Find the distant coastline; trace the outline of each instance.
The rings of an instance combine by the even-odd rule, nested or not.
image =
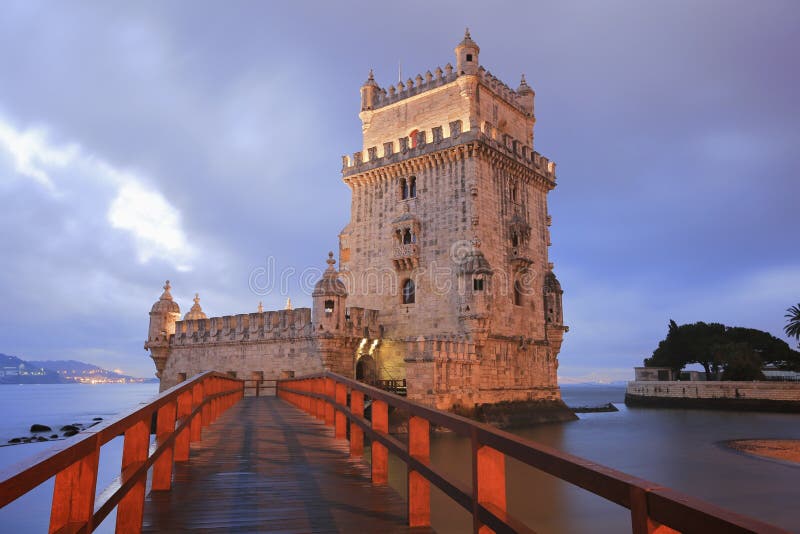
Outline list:
[[[88,384],[111,383],[128,384],[157,382],[157,378],[139,378],[108,370],[89,363],[73,360],[27,361],[15,356],[0,354],[0,385],[49,384],[62,384],[79,383]]]

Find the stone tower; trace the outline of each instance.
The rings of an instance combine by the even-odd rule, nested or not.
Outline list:
[[[343,179],[352,191],[351,219],[340,235],[340,274],[348,288],[348,305],[380,310],[380,321],[384,329],[379,359],[395,376],[404,371],[410,397],[442,408],[510,400],[559,400],[556,372],[558,355],[564,331],[560,287],[548,258],[550,216],[547,207],[547,195],[556,185],[555,164],[534,151],[534,92],[523,77],[515,91],[479,64],[479,47],[467,31],[455,50],[455,69],[449,64],[382,89],[371,72],[361,91],[362,150],[343,158]]]

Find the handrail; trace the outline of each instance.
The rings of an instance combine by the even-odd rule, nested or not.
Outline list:
[[[422,405],[399,396],[331,372],[278,380],[277,396],[334,426],[336,437],[344,439],[349,435],[351,457],[362,457],[364,435],[372,441],[372,483],[378,485],[387,484],[389,451],[407,464],[409,476],[408,491],[408,517],[410,527],[430,526],[430,484],[434,485],[473,515],[474,532],[533,532],[529,528],[508,514],[506,510],[505,458],[510,457],[591,492],[630,510],[633,534],[682,532],[785,533],[783,529],[730,511],[659,485],[525,439],[482,423]],[[429,433],[431,424],[444,427],[470,439],[472,444],[472,489],[464,488],[430,464]],[[388,433],[388,405],[409,412],[408,441],[404,444]],[[364,396],[372,399],[372,421],[364,418]]]
[[[201,440],[201,430],[243,397],[243,381],[209,370],[160,394],[147,404],[130,410],[115,418],[103,422],[67,440],[0,472],[0,507],[5,506],[54,476],[55,482],[51,511],[49,532],[92,532],[113,509],[117,506],[116,532],[141,532],[147,473],[152,468],[152,491],[165,491],[171,489],[173,462],[188,461],[190,442]],[[121,474],[110,486],[101,492],[97,504],[95,495],[100,447],[124,433]],[[156,442],[151,448],[150,441],[151,421],[156,417]]]

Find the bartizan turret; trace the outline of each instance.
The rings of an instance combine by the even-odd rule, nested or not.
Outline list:
[[[345,326],[347,290],[344,284],[338,277],[338,272],[334,269],[335,262],[333,252],[329,252],[329,256],[327,260],[328,267],[320,280],[316,284],[312,295],[313,299],[312,320],[316,332],[340,332]]]
[[[361,111],[366,111],[374,109],[380,88],[375,81],[372,69],[370,69],[367,81],[361,86]]]
[[[456,61],[456,70],[458,75],[477,75],[479,67],[479,62],[478,58],[480,49],[476,42],[472,40],[468,27],[465,31],[464,39],[455,47]]]
[[[563,324],[563,316],[562,299],[563,291],[560,284],[552,270],[546,273],[544,278],[543,291],[546,333],[547,339],[556,354],[560,351],[561,344],[563,339],[563,334],[568,331],[568,327]]]
[[[170,291],[171,287],[168,279],[163,288],[164,290],[158,301],[151,307],[148,338],[144,346],[145,350],[149,350],[157,368],[156,376],[160,378],[166,364],[170,350],[170,339],[175,333],[175,324],[180,318],[180,306],[174,301]]]

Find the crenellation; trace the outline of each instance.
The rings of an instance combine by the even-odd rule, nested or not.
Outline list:
[[[398,138],[399,152],[394,152],[394,141],[383,142],[383,154],[379,155],[377,147],[369,147],[367,151],[368,157],[363,159],[363,152],[355,152],[352,158],[342,155],[343,167],[342,171],[346,178],[374,168],[396,162],[398,157],[411,158],[433,153],[458,144],[474,140],[482,142],[492,148],[500,151],[507,156],[533,170],[538,172],[550,182],[555,182],[555,164],[523,142],[505,133],[498,133],[495,127],[488,121],[483,122],[483,129],[478,128],[476,132],[461,133],[461,120],[450,122],[447,130],[450,135],[444,136],[444,126],[433,126],[430,131],[431,143],[428,142],[428,132],[422,129],[416,133],[417,141],[413,148],[409,137]]]

